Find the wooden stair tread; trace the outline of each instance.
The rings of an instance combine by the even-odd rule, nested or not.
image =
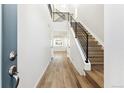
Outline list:
[[[89,46],[88,48],[91,49],[98,49],[103,50],[100,46],[92,47]]]
[[[97,55],[95,56],[100,55],[104,56],[104,53],[102,52],[88,52],[88,54],[92,56],[93,55]]]
[[[98,51],[104,51],[102,49],[94,47],[95,48],[91,47],[92,48],[88,47],[89,52],[90,51],[95,51],[93,52]]]
[[[88,43],[89,47],[91,45],[96,45],[94,46],[98,45],[98,41],[93,41],[89,40]],[[78,40],[84,44],[86,44],[86,40],[81,39],[83,38],[78,38]]]
[[[104,87],[104,85],[103,74],[99,72],[96,70],[91,70],[93,71],[88,71],[86,72],[87,76],[88,77],[97,84],[98,84],[99,87]]]
[[[93,60],[104,60],[104,58],[103,57],[99,58],[93,57],[95,58],[92,57],[88,59]]]
[[[101,54],[100,53],[104,54],[104,51],[98,51],[94,52],[92,51],[88,51],[88,53],[92,53],[90,54],[95,53]]]
[[[103,55],[88,55],[89,58],[103,58]]]
[[[78,33],[80,32],[76,33],[79,37],[81,36],[85,36],[85,37],[87,36],[83,33]],[[91,38],[96,39],[90,34],[88,34],[88,37]]]
[[[90,60],[91,64],[95,64],[96,63],[97,64],[99,63],[102,64],[100,63],[104,64],[104,59],[97,58],[93,59],[94,58],[89,58],[89,62]]]
[[[91,65],[92,67],[92,69],[96,70],[102,73],[104,73],[104,65]]]
[[[89,57],[89,60],[96,61],[104,61],[104,58],[102,57]]]
[[[103,55],[93,54],[89,54],[88,57],[91,58],[103,58],[105,56]]]
[[[100,58],[89,58],[89,62],[90,60],[91,64],[95,64],[96,62],[96,64],[101,63],[99,64],[104,63],[104,59]]]
[[[101,60],[100,62],[98,61],[92,61],[91,64],[94,65],[103,65],[104,64]]]

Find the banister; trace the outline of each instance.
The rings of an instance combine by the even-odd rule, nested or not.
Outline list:
[[[70,15],[70,19],[71,17],[70,22],[71,26],[74,28],[75,36],[78,40],[79,40],[80,44],[83,42],[81,41],[79,36],[77,34],[78,31],[77,26],[81,29],[81,31],[85,36],[86,37],[82,36],[81,39],[84,41],[86,41],[82,43],[84,43],[83,45],[80,46],[82,46],[83,50],[85,54],[86,59],[85,62],[88,63],[88,39],[89,37],[87,31],[86,33],[87,30],[78,22],[73,18],[74,17]],[[73,26],[73,22],[74,24],[76,26]],[[85,43],[86,42],[86,45]]]

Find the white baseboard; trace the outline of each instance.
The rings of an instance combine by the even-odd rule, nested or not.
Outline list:
[[[46,70],[48,68],[49,62],[48,63],[44,71],[43,70],[43,74],[42,72],[39,78],[34,86],[34,88],[37,88],[37,86],[39,83]]]

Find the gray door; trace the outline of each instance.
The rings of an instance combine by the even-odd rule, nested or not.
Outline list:
[[[5,88],[12,88],[17,87],[19,80],[18,76],[17,75],[17,50],[16,52],[17,48],[17,5],[8,4],[4,4],[3,6],[2,4],[2,87]]]

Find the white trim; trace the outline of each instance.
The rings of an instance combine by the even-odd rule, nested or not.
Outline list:
[[[0,3],[0,89],[2,86],[2,58],[1,60],[2,56],[2,5]]]
[[[83,53],[79,43],[77,39],[76,40],[75,35],[73,29],[72,28],[70,29],[72,33],[77,46],[81,55],[83,62],[84,66],[84,70],[90,71],[91,69],[91,65],[90,60],[87,64],[85,61],[86,57],[85,59],[84,53]]]
[[[93,33],[93,32],[87,25],[80,21],[80,22],[91,35],[97,40],[100,45],[102,45],[103,49],[104,47],[104,43],[98,36]]]
[[[87,64],[85,61],[86,57],[85,59],[84,53],[83,53],[80,45],[77,39],[75,37],[75,41],[79,50],[80,53],[84,64],[84,70],[86,70],[90,71],[91,69],[91,65],[90,60]],[[74,32],[72,30],[72,32],[74,36]]]

